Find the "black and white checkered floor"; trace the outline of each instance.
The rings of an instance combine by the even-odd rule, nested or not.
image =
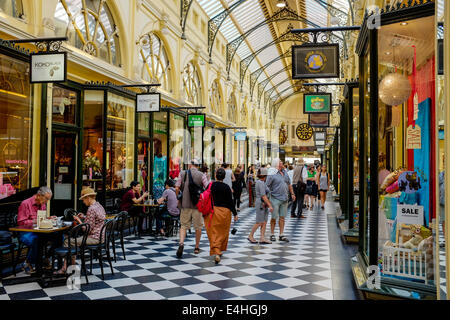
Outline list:
[[[287,299],[333,299],[327,219],[325,212],[308,212],[307,219],[287,218],[285,234],[290,240],[289,244],[277,242],[270,245],[255,245],[248,242],[247,237],[254,222],[254,208],[246,208],[241,211],[239,222],[234,225],[239,231],[234,235],[230,235],[229,245],[219,265],[215,265],[209,254],[209,243],[205,232],[203,232],[201,243],[202,252],[196,256],[193,252],[194,246],[194,234],[188,235],[182,260],[175,257],[178,242],[176,237],[168,239],[156,239],[150,236],[139,238],[132,236],[126,238],[126,260],[122,260],[121,249],[117,263],[113,263],[114,275],[110,273],[109,266],[105,266],[105,281],[101,280],[99,265],[94,263],[93,275],[89,275],[89,285],[82,276],[80,289],[69,290],[66,286],[43,289],[38,283],[0,287],[0,300],[31,299],[59,300],[130,299],[134,300],[165,299],[213,300],[238,299],[264,300]],[[278,239],[278,225],[275,231]],[[259,230],[254,238],[258,239]]]

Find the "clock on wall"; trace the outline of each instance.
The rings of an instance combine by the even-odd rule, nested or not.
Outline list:
[[[299,124],[296,129],[296,134],[298,138],[299,139],[304,141],[309,140],[312,138],[313,132],[313,128],[307,123],[301,123],[303,124]]]

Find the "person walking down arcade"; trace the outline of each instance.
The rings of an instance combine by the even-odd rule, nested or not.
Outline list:
[[[208,180],[206,175],[198,170],[199,162],[197,159],[193,159],[189,165],[189,169],[181,172],[176,184],[176,191],[177,197],[181,193],[181,205],[180,222],[181,224],[179,246],[175,256],[181,259],[184,248],[184,241],[186,237],[186,231],[191,228],[192,223],[194,225],[195,233],[195,246],[194,253],[198,254],[200,251],[199,245],[203,226],[203,219],[202,215],[198,210],[196,206],[201,192],[208,187]]]
[[[213,209],[213,213],[206,217],[205,218],[205,226],[210,243],[210,255],[215,257],[216,264],[220,262],[222,254],[227,248],[231,222],[231,214],[233,214],[235,223],[238,219],[237,211],[234,204],[230,187],[225,183],[223,181],[225,177],[226,173],[223,168],[219,168],[216,173],[216,181],[212,183],[211,190]]]
[[[288,195],[291,193],[292,201],[297,201],[289,178],[287,172],[284,168],[283,163],[280,159],[277,158],[272,161],[272,167],[269,169],[266,184],[270,191],[270,201],[273,207],[271,222],[271,241],[276,241],[275,234],[274,236],[276,222],[278,219],[280,232],[279,239],[281,241],[289,242],[288,238],[284,236],[285,218],[287,214],[288,200],[289,199]]]

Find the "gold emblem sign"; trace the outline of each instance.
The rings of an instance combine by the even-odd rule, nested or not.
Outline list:
[[[311,139],[313,134],[313,129],[310,125],[306,123],[302,123],[301,125],[300,123],[296,129],[296,134],[298,138],[298,139],[306,141],[307,140]]]

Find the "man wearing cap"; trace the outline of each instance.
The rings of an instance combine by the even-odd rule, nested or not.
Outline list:
[[[191,197],[189,191],[189,172],[192,177],[193,182],[198,186],[202,186],[205,190],[208,186],[208,180],[206,175],[198,170],[199,163],[198,159],[193,159],[190,164],[189,169],[181,172],[176,184],[176,191],[177,195],[182,191],[181,207],[180,222],[181,226],[180,231],[180,240],[179,247],[176,253],[178,259],[182,257],[184,246],[184,242],[186,235],[186,230],[190,229],[192,224],[194,225],[195,233],[195,246],[194,253],[197,254],[200,252],[199,246],[203,224],[203,219],[202,214],[197,210],[196,204],[192,203]]]
[[[96,193],[91,187],[87,187],[82,189],[80,198],[83,202],[88,208],[86,215],[80,213],[76,216],[74,218],[79,224],[86,223],[90,225],[90,231],[86,241],[86,245],[97,245],[100,241],[100,236],[101,230],[103,226],[106,215],[105,209],[103,207],[100,203],[96,201]],[[64,274],[67,268],[67,262],[68,261],[64,260],[64,266],[58,271],[54,273],[58,274]],[[75,240],[76,239],[71,239],[71,245],[80,244],[82,240],[82,236],[81,236]],[[76,256],[72,256],[72,265],[75,265]],[[68,238],[64,242],[64,246],[68,248]]]
[[[303,160],[299,160],[293,172],[292,185],[294,193],[296,197],[297,201],[293,201],[291,209],[291,217],[306,218],[303,215],[303,206],[305,191],[306,189],[307,171],[304,166]],[[295,211],[298,206],[298,215],[295,214]]]

